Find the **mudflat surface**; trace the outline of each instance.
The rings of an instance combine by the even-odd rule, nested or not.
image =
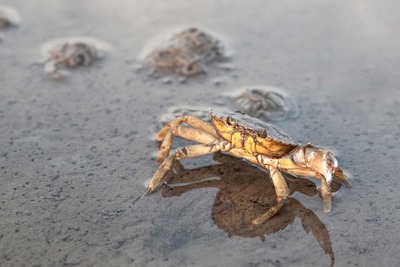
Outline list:
[[[22,16],[21,26],[3,33],[0,50],[0,266],[322,266],[329,266],[331,261],[310,231],[308,235],[301,224],[304,213],[322,222],[328,232],[335,258],[335,266],[396,266],[400,264],[399,196],[400,94],[399,1],[323,1],[224,1],[112,1],[106,0],[68,1],[42,1],[4,0],[1,4],[13,6]],[[156,169],[154,154],[159,148],[152,138],[160,126],[159,119],[172,105],[201,105],[208,108],[217,95],[243,86],[256,84],[285,88],[301,108],[301,115],[296,119],[276,123],[294,139],[336,149],[340,166],[351,175],[352,188],[343,187],[333,196],[332,213],[324,214],[319,197],[294,193],[286,209],[295,208],[308,212],[295,212],[280,228],[272,223],[270,228],[252,230],[233,223],[236,214],[231,204],[244,199],[231,199],[234,187],[211,183],[176,196],[159,192],[138,200]],[[230,62],[236,66],[232,71],[218,69],[180,83],[174,76],[169,80],[151,78],[137,68],[137,59],[148,42],[160,33],[187,26],[195,26],[220,34],[233,51]],[[36,64],[41,44],[49,40],[75,36],[95,37],[111,44],[113,48],[107,57],[87,68],[78,68],[64,81],[53,81],[43,71],[43,66]],[[210,156],[181,162],[186,170],[217,164]],[[222,202],[230,200],[232,217],[227,216]],[[234,163],[227,161],[225,169],[231,171]]]

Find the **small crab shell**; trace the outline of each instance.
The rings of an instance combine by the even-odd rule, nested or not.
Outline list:
[[[255,118],[249,116],[239,111],[233,113],[231,112],[223,112],[211,112],[212,121],[218,132],[223,138],[229,141],[237,148],[244,148],[249,154],[262,154],[274,158],[278,158],[286,155],[300,145],[297,144],[285,134],[275,126]]]
[[[91,49],[96,56],[96,58],[100,58],[104,57],[107,52],[111,49],[111,45],[97,39],[89,37],[73,37],[69,38],[65,38],[52,40],[43,43],[40,49],[40,54],[43,59],[46,60],[52,57],[54,53],[62,50],[65,45],[71,45],[84,44]]]
[[[215,36],[196,27],[188,27],[190,28],[176,30],[171,34],[163,34],[153,40],[147,44],[139,55],[139,59],[144,62],[144,65],[153,72],[170,73],[176,73],[186,77],[194,76],[205,72],[205,65],[213,61],[220,61],[226,58],[225,48]]]
[[[104,57],[106,53],[111,49],[111,45],[93,38],[85,37],[75,37],[71,38],[59,39],[49,41],[43,44],[40,49],[41,61],[44,65],[44,72],[50,74],[53,79],[63,79],[69,73],[59,68],[63,67],[72,68],[81,65],[87,66],[96,60]]]
[[[228,102],[232,108],[240,110],[251,116],[267,121],[280,121],[288,119],[296,119],[300,114],[300,110],[296,103],[291,99],[287,92],[280,88],[269,86],[256,85],[254,86],[246,86],[223,95],[216,100],[220,102]]]
[[[0,9],[0,29],[5,29],[10,27],[19,25],[21,21],[21,19],[18,13],[14,8],[6,6],[2,6],[1,4]]]

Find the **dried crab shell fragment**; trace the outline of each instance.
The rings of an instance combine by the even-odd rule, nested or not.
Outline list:
[[[155,47],[149,53],[145,53],[143,59],[147,67],[151,70],[155,72],[172,73],[176,73],[187,77],[197,75],[205,71],[205,64],[216,60],[219,61],[225,59],[225,54],[224,49],[219,40],[218,40],[209,34],[194,27],[192,27],[171,36],[165,40],[160,41],[162,44]]]
[[[215,98],[213,104],[221,111],[239,110],[251,116],[259,119],[265,121],[273,122],[282,121],[290,119],[296,119],[300,114],[300,109],[290,96],[283,89],[266,86],[247,86],[234,91],[220,95]],[[169,108],[166,113],[162,115],[160,121],[162,125],[167,123],[177,117],[181,117],[190,114],[207,121],[209,120],[209,106],[183,105],[177,105]]]
[[[202,57],[202,61],[208,62],[214,60],[214,59],[221,60],[224,58],[224,48],[217,39],[208,34],[202,31],[197,28],[193,27],[182,32],[176,36],[177,41],[182,43],[182,45],[186,47],[195,54]]]
[[[171,47],[164,50],[156,51],[149,56],[148,61],[148,65],[153,69],[157,71],[168,72],[176,72],[184,76],[191,76],[196,75],[202,72],[203,68],[200,63],[197,57],[195,57],[185,49],[177,47]]]
[[[11,7],[5,6],[0,5],[0,29],[7,29],[13,26],[16,26],[20,24],[21,20],[21,19],[18,13],[15,9]]]
[[[300,110],[296,103],[294,102],[284,90],[275,87],[259,86],[249,86],[238,89],[235,93],[227,95],[226,96],[231,104],[232,108],[238,109],[251,116],[266,121],[280,121],[288,119],[296,119],[300,114]]]
[[[59,69],[64,68],[72,68],[80,66],[89,66],[96,60],[104,57],[107,52],[111,49],[111,45],[93,38],[85,37],[76,37],[72,38],[60,39],[49,41],[43,44],[40,51],[41,56],[43,59],[45,72],[51,75],[53,79],[65,78],[66,74]]]

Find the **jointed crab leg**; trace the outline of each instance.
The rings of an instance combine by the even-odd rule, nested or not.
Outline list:
[[[161,183],[161,182],[168,172],[172,167],[174,161],[179,159],[195,157],[216,152],[226,147],[229,142],[225,141],[220,141],[213,125],[198,118],[193,116],[183,116],[175,119],[162,128],[156,137],[156,141],[162,141],[159,153],[157,157],[157,161],[162,163],[150,182],[148,188],[142,197],[148,193],[154,191]],[[203,144],[187,146],[176,149],[173,154],[169,155],[174,135],[175,136],[179,136],[186,139],[198,142]],[[187,127],[180,124],[185,123],[191,127]]]
[[[227,145],[227,141],[216,142],[216,143],[212,145],[206,145],[202,144],[186,146],[176,149],[174,153],[165,158],[151,180],[147,190],[144,195],[148,192],[152,192],[157,189],[161,182],[168,172],[172,167],[174,161],[176,160],[188,158],[197,157],[202,155],[209,154],[219,151],[225,146]]]
[[[181,125],[175,126],[168,131],[163,138],[157,158],[157,162],[162,162],[169,154],[170,150],[172,146],[173,136],[179,136],[184,138],[190,140],[204,144],[212,144],[218,141],[217,137],[209,133],[202,130],[196,128],[188,127]]]
[[[324,213],[327,213],[331,211],[331,192],[330,187],[327,182],[325,178],[325,177],[322,176],[320,179],[321,180],[320,195],[321,198],[323,202],[323,209]]]
[[[267,212],[254,219],[252,222],[254,224],[259,224],[264,222],[272,217],[280,210],[284,203],[285,199],[289,196],[290,192],[290,191],[284,178],[277,168],[271,166],[269,169],[270,173],[275,189],[277,195],[277,199],[278,203],[274,206],[270,208]]]
[[[196,117],[188,115],[181,117],[179,117],[171,121],[165,126],[159,132],[156,137],[156,141],[163,141],[167,133],[173,128],[182,124],[183,123],[185,123],[195,128],[211,134],[216,137],[218,136],[214,127],[211,123],[206,122]]]

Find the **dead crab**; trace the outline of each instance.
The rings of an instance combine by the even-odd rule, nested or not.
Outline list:
[[[300,110],[296,104],[283,89],[267,86],[248,86],[241,88],[232,96],[226,96],[229,101],[232,102],[232,106],[236,106],[240,110],[251,116],[267,121],[281,121],[287,119],[292,119],[297,118],[300,114]]]
[[[204,65],[215,60],[220,61],[225,57],[223,48],[218,40],[207,33],[195,27],[191,27],[176,34],[166,41],[167,44],[155,49],[150,53],[144,57],[146,64],[152,71],[156,71],[170,73],[176,73],[186,77],[194,76],[204,72],[205,68]]]
[[[240,110],[252,117],[268,122],[275,122],[292,119],[296,119],[300,115],[301,111],[297,104],[289,94],[283,89],[270,86],[257,85],[255,86],[245,86],[233,91],[230,91],[215,97],[212,105],[217,106],[219,110],[229,111],[230,110]],[[210,117],[207,106],[187,105],[178,105],[170,107],[166,113],[161,116],[160,121],[162,126],[177,117],[188,115],[193,115],[201,119],[206,120]]]
[[[320,195],[323,201],[323,211],[326,213],[331,211],[331,191],[330,184],[333,176],[337,177],[344,185],[350,185],[348,179],[340,168],[336,159],[331,152],[309,144],[303,146],[294,142],[274,126],[244,114],[240,111],[232,112],[209,112],[213,124],[189,115],[177,118],[169,122],[156,136],[156,140],[162,143],[156,160],[162,163],[153,177],[144,195],[157,189],[172,166],[175,160],[195,157],[220,151],[238,157],[243,158],[268,170],[275,188],[277,199],[277,204],[270,208],[263,214],[252,220],[253,224],[259,224],[271,218],[280,210],[290,193],[288,186],[281,172],[287,173],[294,176],[313,177],[321,180]],[[202,144],[184,146],[176,149],[174,153],[169,154],[174,136],[179,136]]]
[[[74,68],[80,66],[89,66],[97,59],[102,57],[105,51],[109,49],[109,45],[94,39],[82,37],[78,38],[62,39],[48,42],[43,45],[41,51],[42,56],[44,59],[46,73],[50,74],[53,79],[65,78],[66,74],[59,70],[61,67]]]

